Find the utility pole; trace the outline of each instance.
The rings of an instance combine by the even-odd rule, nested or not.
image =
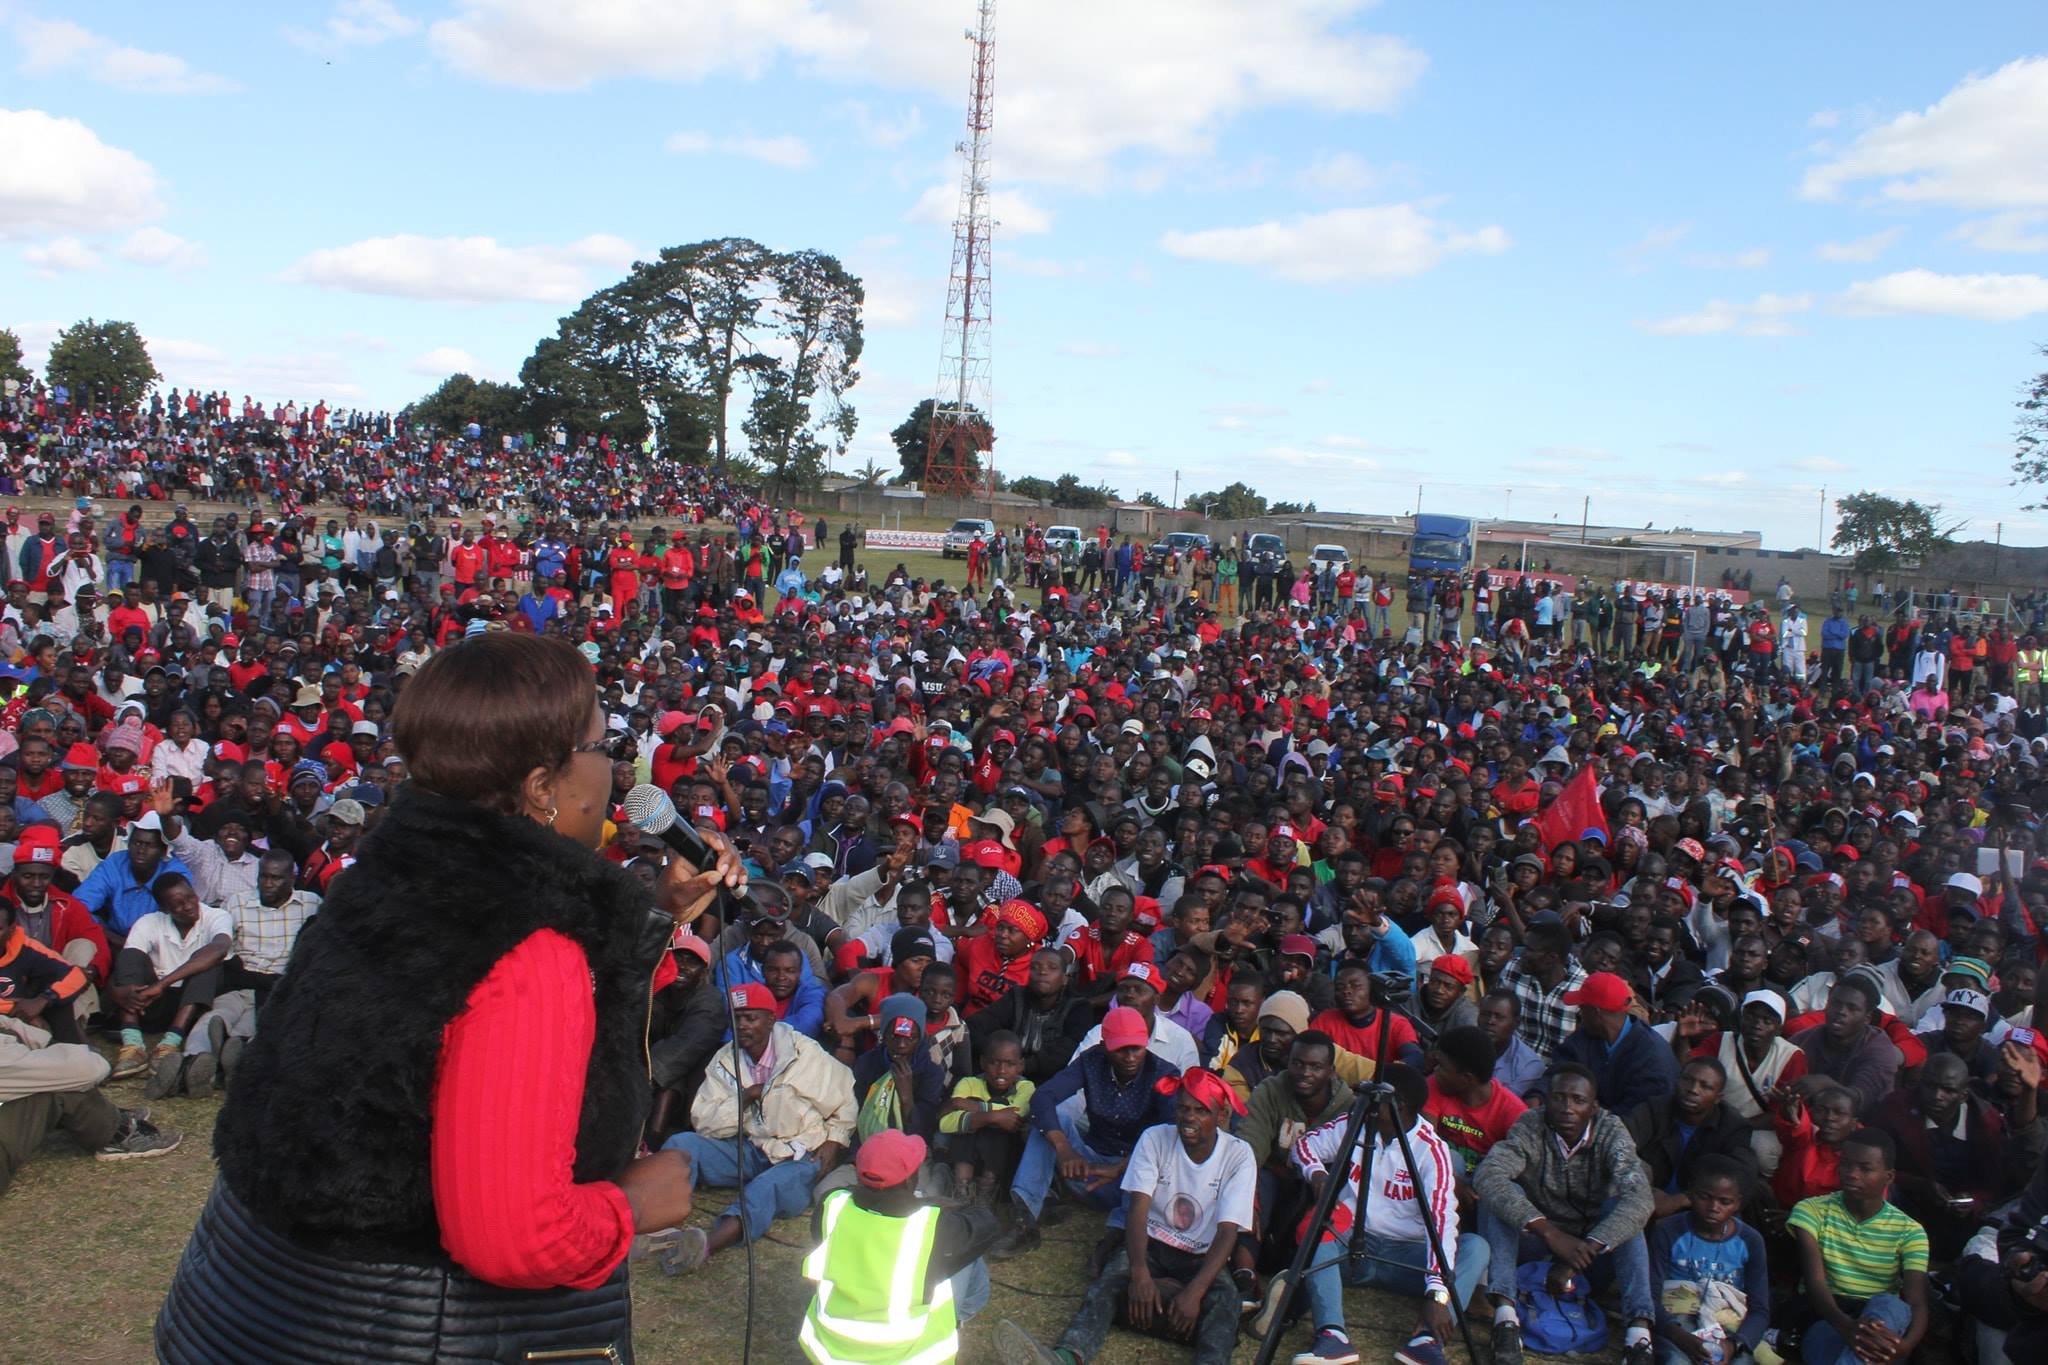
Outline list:
[[[1415,505],[1416,515],[1420,515],[1422,508],[1423,494],[1424,484],[1418,483],[1416,504]]]
[[[1582,524],[1581,541],[1582,545],[1588,543],[1589,537],[1589,525],[1590,495],[1586,495],[1582,504]]]
[[[1503,521],[1511,520],[1512,487],[1506,487],[1504,495]]]
[[[1817,525],[1816,550],[1825,552],[1827,547],[1826,543],[1825,526],[1827,499],[1827,490],[1824,484],[1820,492],[1820,500],[1817,515]]]
[[[1180,506],[1180,501],[1178,497],[1178,491],[1179,471],[1175,468],[1173,476],[1173,494],[1170,506],[1173,510],[1178,510]]]

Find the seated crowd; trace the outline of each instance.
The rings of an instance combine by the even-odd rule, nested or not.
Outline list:
[[[2048,1042],[2034,1027],[2048,872],[2036,818],[2048,732],[2037,677],[2009,674],[1931,714],[1908,705],[1904,679],[1681,670],[1549,635],[1504,654],[1373,632],[1361,610],[1220,616],[1196,599],[1165,613],[1047,583],[1033,601],[915,581],[755,586],[765,544],[799,554],[813,530],[698,473],[679,475],[660,512],[694,524],[743,510],[710,559],[561,569],[535,543],[631,546],[619,524],[527,526],[503,561],[423,525],[404,559],[318,564],[280,596],[272,551],[296,518],[198,533],[180,512],[97,525],[89,503],[29,534],[10,508],[0,650],[0,1188],[55,1130],[114,1160],[168,1152],[179,1136],[101,1097],[103,1080],[142,1077],[147,1097],[211,1094],[231,1079],[302,927],[407,782],[387,724],[393,698],[432,651],[482,630],[564,633],[599,670],[618,808],[606,855],[653,881],[662,847],[624,819],[625,793],[650,781],[743,853],[753,880],[750,912],[677,932],[650,1027],[651,1143],[685,1152],[696,1185],[737,1191],[710,1219],[643,1245],[671,1273],[694,1273],[788,1218],[837,1216],[856,1180],[891,1207],[948,1210],[934,1271],[964,1319],[986,1301],[986,1260],[1033,1256],[1045,1222],[1091,1209],[1103,1222],[1071,1321],[1049,1346],[1004,1322],[995,1341],[1007,1361],[1086,1362],[1117,1323],[1177,1339],[1201,1362],[1227,1360],[1239,1335],[1308,1322],[1301,1362],[1354,1362],[1343,1288],[1372,1284],[1416,1300],[1400,1361],[1437,1365],[1467,1314],[1501,1365],[1556,1346],[1557,1325],[1610,1311],[1628,1365],[1724,1365],[1746,1356],[1893,1365],[1943,1321],[1972,1324],[1978,1365],[2048,1324],[2048,1140],[2038,1094]],[[1383,1085],[1357,1148],[1341,1150],[1356,1093]],[[13,433],[64,417],[12,407]],[[1336,1180],[1328,1224],[1308,1216]]]

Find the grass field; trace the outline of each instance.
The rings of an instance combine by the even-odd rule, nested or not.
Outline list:
[[[152,1360],[152,1321],[212,1178],[210,1136],[217,1100],[178,1099],[150,1104],[157,1120],[186,1129],[186,1142],[178,1152],[150,1162],[96,1163],[60,1137],[22,1171],[0,1205],[14,1250],[7,1259],[9,1311],[0,1360],[126,1365]],[[747,1287],[745,1257],[728,1254],[694,1276],[669,1280],[655,1270],[635,1273],[636,1350],[642,1365],[733,1365],[741,1361]],[[987,1365],[994,1360],[989,1339],[999,1318],[1011,1318],[1050,1343],[1078,1301],[1086,1258],[1102,1226],[1095,1215],[1078,1214],[1046,1231],[1042,1247],[1027,1257],[994,1265],[991,1306],[963,1329],[962,1360]],[[789,1220],[757,1245],[753,1361],[774,1365],[800,1360],[793,1341],[810,1289],[799,1270],[807,1224]],[[1387,1361],[1412,1320],[1412,1303],[1367,1289],[1347,1295],[1353,1336],[1367,1361]],[[1099,1360],[1102,1365],[1144,1365],[1188,1359],[1184,1349],[1119,1330]],[[140,1080],[108,1086],[109,1097],[126,1106],[141,1104]],[[1306,1347],[1308,1331],[1299,1325],[1285,1342],[1281,1360]],[[700,1196],[699,1222],[724,1206],[720,1195]],[[1250,1362],[1256,1345],[1242,1341],[1233,1360]]]

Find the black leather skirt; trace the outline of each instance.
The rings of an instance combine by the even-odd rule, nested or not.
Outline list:
[[[594,1289],[513,1290],[484,1283],[451,1264],[412,1264],[356,1260],[314,1252],[259,1223],[225,1185],[217,1181],[184,1253],[155,1328],[155,1348],[165,1365],[241,1362],[319,1362],[323,1365],[357,1365],[366,1362],[632,1362],[631,1315],[627,1268],[623,1261],[606,1284]]]

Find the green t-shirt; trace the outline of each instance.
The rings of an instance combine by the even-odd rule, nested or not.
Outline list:
[[[1805,1230],[1815,1238],[1821,1252],[1830,1290],[1838,1299],[1864,1301],[1881,1294],[1898,1292],[1904,1272],[1928,1270],[1929,1242],[1922,1226],[1888,1201],[1868,1220],[1858,1221],[1848,1209],[1840,1192],[1799,1201],[1788,1220],[1789,1228]]]

